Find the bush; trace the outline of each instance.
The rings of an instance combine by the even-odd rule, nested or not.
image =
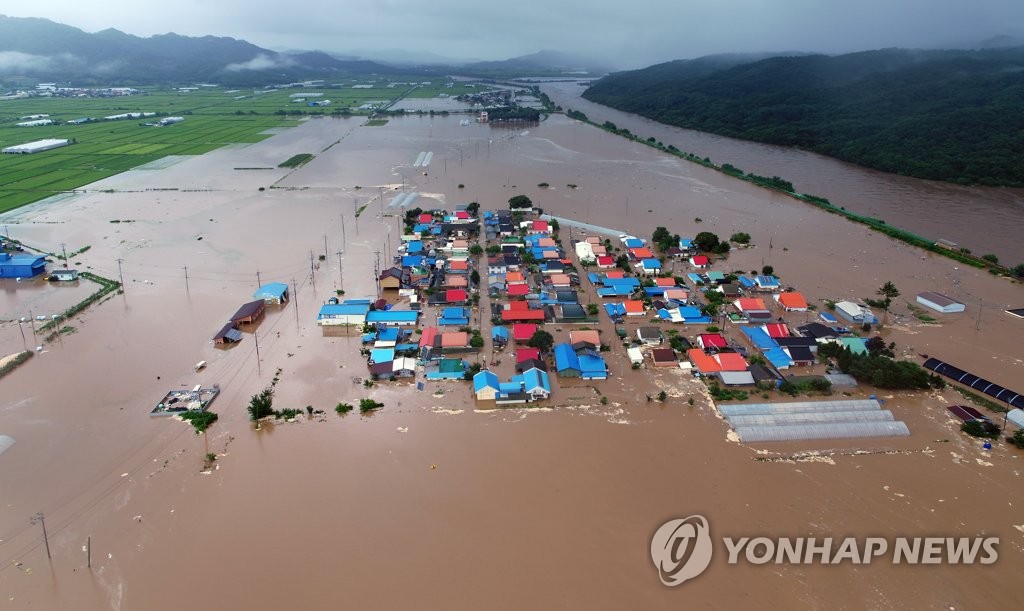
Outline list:
[[[187,411],[180,414],[180,416],[183,420],[192,424],[197,434],[204,432],[212,424],[218,420],[218,414],[207,411]]]
[[[343,415],[349,413],[353,408],[352,404],[346,403],[338,403],[335,408],[336,414]]]
[[[1024,449],[1024,429],[1018,429],[1011,437],[1007,437],[1007,441],[1017,447]]]
[[[361,413],[366,413],[383,407],[385,405],[369,398],[365,398],[360,400],[359,408]]]
[[[731,241],[740,244],[750,244],[751,237],[748,233],[742,232],[738,232],[733,234],[730,238]]]
[[[1000,430],[998,426],[988,421],[972,420],[966,422],[961,425],[961,431],[966,433],[974,437],[982,438],[995,439],[999,436]]]

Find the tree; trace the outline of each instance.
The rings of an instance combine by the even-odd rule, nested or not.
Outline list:
[[[485,342],[482,336],[476,331],[471,337],[470,341],[470,345],[472,348],[479,349],[484,346]]]
[[[553,346],[554,342],[554,338],[549,332],[542,330],[537,330],[531,337],[527,345],[530,347],[536,348],[544,352],[549,352]]]
[[[251,421],[257,421],[262,418],[275,414],[272,407],[273,395],[274,392],[272,387],[267,387],[259,393],[251,397],[248,409]]]
[[[748,233],[742,232],[739,232],[732,234],[730,240],[737,243],[742,244],[749,244],[751,237]]]
[[[773,275],[774,271],[774,270],[773,266],[769,265],[764,265],[762,268],[762,274],[766,276]]]
[[[886,323],[891,304],[894,299],[900,295],[900,292],[892,281],[888,281],[884,284],[875,293],[883,297],[883,308],[885,315]]]
[[[480,275],[478,271],[477,270],[473,270],[470,275],[470,280],[473,285],[478,285],[480,281]]]
[[[512,197],[508,201],[509,205],[511,209],[527,209],[532,208],[532,200],[525,195],[520,194]]]
[[[713,252],[720,242],[719,237],[715,234],[711,232],[699,232],[692,242],[702,251],[707,252]]]
[[[1024,262],[1015,266],[1011,271],[1013,275],[1019,278],[1024,278]]]

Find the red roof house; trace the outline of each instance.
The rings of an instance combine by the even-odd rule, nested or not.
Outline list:
[[[727,346],[727,341],[723,335],[716,333],[707,333],[703,334],[699,334],[697,338],[697,342],[700,347],[706,349],[711,347],[722,348]]]
[[[450,289],[446,291],[446,303],[464,303],[468,300],[468,296],[466,290],[460,289]]]
[[[525,343],[529,341],[537,330],[538,326],[537,324],[527,323],[516,323],[512,325],[512,333],[514,341],[521,343]]]

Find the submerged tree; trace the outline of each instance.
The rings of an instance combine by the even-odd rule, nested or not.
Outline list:
[[[892,301],[901,294],[892,281],[886,281],[875,293],[883,297],[884,322],[887,323],[889,311]]]

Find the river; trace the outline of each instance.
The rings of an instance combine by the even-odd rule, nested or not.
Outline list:
[[[996,254],[1000,261],[1011,266],[1024,262],[1024,242],[1020,239],[1024,225],[1024,188],[968,187],[889,174],[841,161],[808,151],[741,140],[665,125],[635,114],[623,112],[583,99],[584,87],[574,82],[550,82],[542,87],[555,103],[565,108],[582,111],[594,122],[610,121],[644,138],[654,137],[664,143],[711,160],[718,164],[729,163],[746,171],[765,176],[779,176],[792,182],[799,192],[826,197],[839,207],[885,220],[890,225],[912,231],[928,238],[950,240],[978,255]]]

